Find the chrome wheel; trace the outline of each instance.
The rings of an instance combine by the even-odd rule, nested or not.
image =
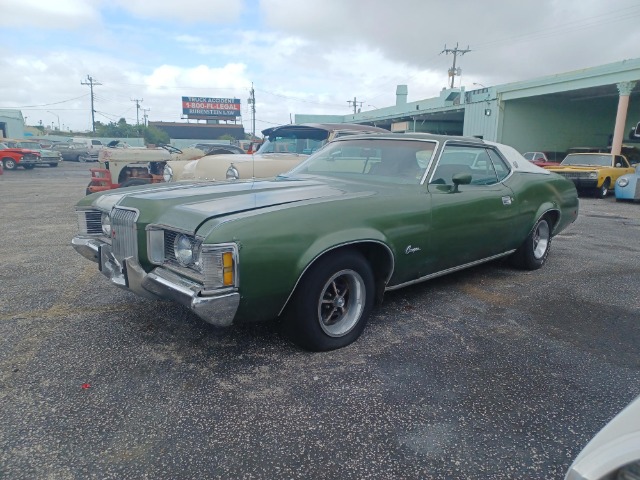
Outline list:
[[[533,234],[533,254],[536,259],[540,259],[544,257],[548,247],[550,238],[550,231],[549,224],[545,220],[541,220],[537,225]]]
[[[332,337],[342,336],[349,332],[358,322],[365,307],[366,297],[366,287],[363,278],[355,270],[341,270],[333,275],[325,284],[321,291],[317,309],[318,320],[321,328],[328,335]]]

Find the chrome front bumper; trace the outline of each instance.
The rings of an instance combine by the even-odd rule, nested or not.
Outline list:
[[[232,325],[239,303],[240,296],[238,292],[228,292],[210,296],[201,296],[202,285],[162,267],[157,267],[149,273],[144,271],[134,257],[127,258],[121,263],[113,256],[110,245],[97,239],[77,236],[72,239],[72,245],[76,251],[86,258],[98,263],[100,271],[116,286],[129,290],[145,298],[171,300],[185,305],[206,322],[220,327]]]

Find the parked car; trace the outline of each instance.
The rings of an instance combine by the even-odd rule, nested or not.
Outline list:
[[[535,165],[537,165],[540,167],[557,166],[561,162],[563,157],[559,161],[549,159],[549,158],[545,152],[526,152],[521,155]]]
[[[562,177],[531,164],[511,147],[473,138],[391,133],[347,136],[332,141],[288,173],[269,180],[157,185],[87,196],[76,205],[80,231],[71,243],[81,255],[98,263],[98,268],[112,283],[145,297],[181,302],[206,321],[219,326],[282,317],[285,330],[298,345],[311,350],[329,350],[346,346],[358,338],[375,303],[381,301],[384,293],[498,258],[509,257],[514,265],[527,269],[539,269],[548,258],[552,237],[567,228],[578,216],[578,198],[574,185]]]
[[[63,160],[82,162],[97,162],[98,158],[99,150],[97,149],[88,148],[86,144],[74,142],[62,142],[64,143],[59,143],[53,146],[53,150],[59,151],[62,156]]]
[[[268,178],[289,170],[297,165],[328,142],[341,136],[363,133],[383,133],[388,131],[380,128],[365,125],[349,124],[315,124],[287,125],[272,127],[262,131],[265,141],[255,154],[235,155],[221,155],[214,157],[204,157],[193,162],[183,163],[168,162],[164,172],[165,181],[196,180],[233,180],[253,178]]]
[[[40,154],[36,151],[24,148],[17,147],[13,148],[4,143],[0,143],[0,162],[3,168],[9,170],[15,170],[19,167],[23,167],[25,169],[33,169],[40,161]]]
[[[91,179],[86,191],[87,194],[113,189],[132,186],[163,182],[163,170],[166,164],[170,160],[182,162],[199,158],[205,154],[202,150],[194,148],[187,148],[183,151],[170,145],[149,148],[128,146],[119,141],[109,142],[108,147],[100,150],[98,159],[101,164],[100,167],[90,169]]]
[[[610,189],[614,188],[615,183],[618,178],[623,175],[634,171],[625,157],[621,155],[615,155],[608,153],[574,153],[569,155],[557,166],[545,166],[545,168],[557,173],[574,182],[578,190],[592,193],[598,198],[603,198],[607,196]]]
[[[83,137],[74,137],[70,139],[69,138],[69,142],[78,143],[85,145],[88,150],[101,150],[104,146],[100,140]]]
[[[8,147],[12,148],[25,149],[35,151],[39,154],[35,162],[28,164],[33,166],[24,165],[25,168],[32,168],[38,165],[48,165],[51,167],[57,167],[62,158],[59,152],[42,148],[39,142],[32,140],[25,140],[27,139],[20,140],[4,139],[3,141]]]
[[[640,397],[638,397],[603,427],[578,455],[566,474],[565,480],[632,480],[640,478]]]
[[[633,201],[640,200],[640,165],[637,165],[633,173],[623,175],[618,178],[615,183],[615,195],[616,201],[625,201],[623,200]]]

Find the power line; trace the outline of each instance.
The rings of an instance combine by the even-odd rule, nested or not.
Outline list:
[[[91,96],[91,104],[92,126],[92,130],[95,134],[95,118],[94,99],[93,86],[96,85],[102,85],[102,84],[96,81],[89,75],[87,75],[87,82],[81,82],[82,85],[88,85],[90,86]]]
[[[132,102],[135,102],[136,106],[136,125],[139,125],[139,118],[140,102],[144,101],[142,100],[144,99],[131,99]]]
[[[450,87],[454,89],[454,81],[456,75],[461,75],[461,71],[460,68],[456,68],[457,55],[460,54],[461,56],[471,51],[468,47],[465,49],[458,49],[458,44],[457,42],[455,48],[451,49],[448,49],[445,43],[445,48],[441,53],[449,54],[453,54],[453,63],[452,68],[448,69],[448,74],[451,79],[451,83]]]
[[[82,98],[83,98],[89,95],[90,94],[84,94],[84,95],[77,97],[72,98],[70,99],[52,103],[36,105],[32,105],[7,107],[0,107],[0,108],[15,109],[19,109],[34,108],[55,105],[68,102]]]
[[[350,100],[346,102],[351,106],[352,103],[353,105],[353,113],[356,114],[357,112],[357,105],[359,104],[361,108],[363,103],[362,101],[358,102],[356,97],[354,95],[354,97],[353,101]]]

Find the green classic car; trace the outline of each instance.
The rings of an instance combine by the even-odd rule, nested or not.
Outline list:
[[[330,143],[288,173],[268,181],[205,182],[152,185],[87,196],[76,205],[80,231],[71,243],[80,254],[98,263],[99,269],[114,284],[148,298],[173,300],[185,305],[207,322],[219,326],[281,318],[285,330],[298,345],[311,350],[330,350],[348,345],[359,337],[375,303],[380,301],[386,292],[505,256],[520,268],[537,269],[546,262],[552,238],[577,219],[579,205],[574,183],[529,163],[512,147],[472,138],[392,133],[342,137]]]

